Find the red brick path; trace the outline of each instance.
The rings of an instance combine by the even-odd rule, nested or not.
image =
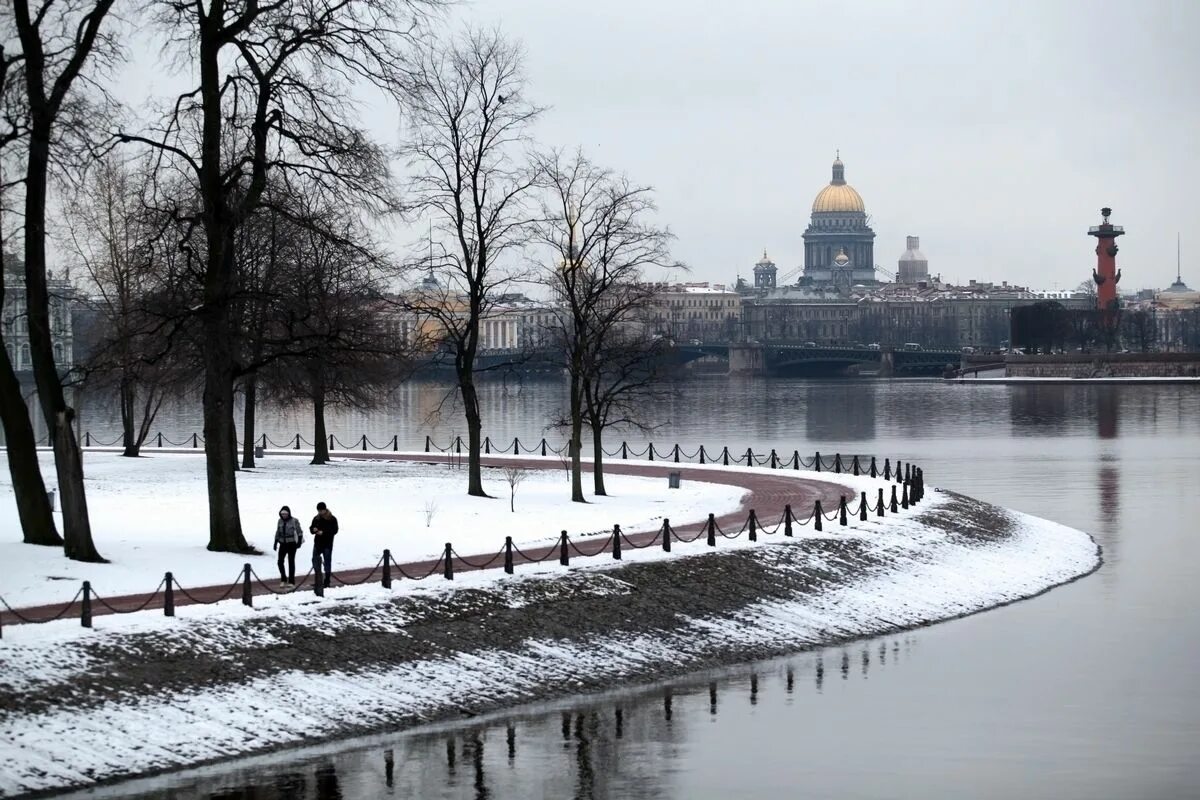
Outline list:
[[[782,518],[785,505],[790,504],[797,519],[807,519],[817,499],[828,513],[837,508],[842,494],[853,500],[853,492],[842,486],[809,478],[798,478],[782,468],[776,475],[735,469],[691,470],[686,464],[621,461],[605,463],[606,474],[665,478],[670,471],[681,471],[683,480],[743,487],[747,492],[737,510],[717,517],[716,524],[728,534],[741,529],[752,508],[763,526],[772,530]],[[497,551],[463,555],[474,567],[457,557],[452,564],[455,574],[480,568],[503,569],[503,558],[493,559],[505,542],[498,536]],[[449,459],[463,457],[438,454],[408,455],[337,453],[338,457],[372,460],[429,463],[444,463]],[[146,605],[147,609],[162,609],[164,600],[161,594],[152,599],[148,593],[103,598],[114,609],[125,611]],[[563,469],[559,463],[543,459],[482,456],[484,466],[517,465],[530,469]],[[228,584],[184,588],[199,602],[211,602],[227,594],[231,598],[240,598],[243,589],[239,586],[230,593]],[[514,566],[541,560],[553,561],[559,552],[558,543],[529,548],[513,555]],[[613,539],[611,535],[587,537],[573,542],[580,551],[588,555],[611,552]],[[392,568],[392,580],[402,580],[401,571],[416,576],[426,575],[439,561],[404,562]],[[334,572],[334,585],[359,583],[372,573],[372,567]],[[661,530],[661,525],[622,533],[631,544],[641,545],[654,540]],[[18,608],[23,615],[35,619],[43,619],[57,613],[64,605],[60,604]],[[671,526],[676,535],[689,540],[704,530],[707,519]],[[275,582],[269,578],[267,584],[252,580],[252,595],[275,593]],[[175,606],[190,605],[194,602],[175,589]],[[19,624],[20,620],[6,611],[0,614],[3,625]],[[114,613],[97,602],[93,602],[93,616]],[[312,591],[311,578],[298,583],[296,591]],[[68,618],[79,618],[80,608],[78,603],[66,613]],[[439,565],[429,580],[443,580]],[[371,577],[372,581],[381,580],[381,568]],[[585,462],[584,469],[590,473],[590,464]],[[579,555],[572,549],[572,558]]]

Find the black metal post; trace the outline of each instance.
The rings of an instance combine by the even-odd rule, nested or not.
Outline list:
[[[89,581],[83,581],[82,592],[81,623],[82,627],[88,628],[92,628],[92,612],[91,585]]]
[[[841,460],[840,453],[835,453],[834,470],[835,473],[840,474],[843,470],[842,462]]]
[[[884,497],[884,492],[882,487],[878,488],[877,509],[877,516],[882,517],[886,516],[884,508],[885,504]]]
[[[621,551],[621,534],[619,525],[614,525],[613,532],[613,546],[612,550],[613,558],[619,560],[622,558]]]
[[[392,445],[393,452],[398,452],[398,435],[394,435]]]
[[[794,470],[800,470],[800,459],[799,455],[798,450],[794,450],[793,459],[793,466]]]
[[[192,445],[193,449],[198,449],[198,434],[193,432],[193,440]],[[299,440],[299,433],[297,436],[297,440]],[[299,446],[297,443],[297,449]]]
[[[543,437],[541,444],[541,455],[546,457],[547,453],[547,440]]]
[[[705,456],[705,450],[704,445],[701,445],[699,449],[699,462],[702,466],[706,463]]]
[[[655,452],[654,451],[654,445],[652,441],[648,447],[649,461],[654,461]]]
[[[787,537],[793,537],[793,529],[792,525],[793,521],[793,514],[790,504],[786,504],[784,511],[784,535]]]
[[[243,572],[242,603],[246,606],[252,606],[251,564],[247,563],[243,565]]]
[[[329,433],[329,441],[328,446],[331,451],[334,450],[334,435]]]
[[[906,481],[911,481],[911,466],[912,468],[911,462],[907,462],[905,466],[904,479]]]
[[[461,455],[462,451],[462,443],[461,436],[457,436],[455,444],[456,452],[457,455]]]
[[[511,536],[506,536],[504,552],[504,571],[508,574],[513,574],[513,544]]]
[[[85,446],[89,447],[91,446],[90,435],[90,431],[85,431]]]
[[[715,518],[714,514],[709,513],[706,527],[707,535],[707,545],[711,547],[716,547],[716,531]]]
[[[161,431],[157,435],[157,447],[162,449],[163,445],[163,435]]]
[[[749,541],[757,541],[757,527],[758,523],[755,511],[752,508],[749,512],[748,527],[748,535]]]
[[[729,453],[728,448],[726,445],[723,449],[722,462],[724,466],[729,466]]]
[[[895,484],[892,484],[891,489],[890,511],[894,514],[899,512],[898,496]]]
[[[628,448],[627,441],[623,441],[621,448],[621,458],[625,461],[628,457]]]
[[[513,444],[513,455],[515,456],[519,455],[519,438],[515,436]]]
[[[752,448],[748,448],[746,455],[747,462],[747,466],[750,467],[754,466],[754,460],[753,455]]]
[[[444,561],[444,578],[452,581],[454,576],[452,558],[452,544],[448,542],[445,544],[443,557]]]
[[[368,440],[366,435],[364,434],[361,441],[361,448],[364,453],[367,449]]]
[[[848,523],[848,513],[846,496],[842,495],[840,498],[839,507],[839,522],[841,526],[846,526]]]
[[[431,450],[431,444],[430,437],[428,434],[425,438],[425,443],[424,452],[429,453]]]
[[[770,466],[772,470],[777,468],[778,459],[776,451],[773,447],[770,454]]]
[[[865,491],[861,492],[860,501],[859,517],[860,521],[867,521],[867,496]]]
[[[268,443],[267,436],[264,432],[261,438],[261,447],[266,448]]]
[[[819,472],[822,470],[821,457],[820,452],[816,451],[814,459],[814,467],[815,471]]]
[[[567,530],[562,530],[560,537],[560,555],[559,557],[560,565],[565,566],[569,566],[569,556],[567,538]]]
[[[295,441],[294,448],[296,450],[301,450],[301,436],[298,432],[295,437]]]
[[[857,454],[853,456],[852,463],[852,474],[856,476],[860,475],[860,469],[859,458]]]
[[[901,503],[901,508],[906,509],[910,508],[909,497],[909,484],[906,479],[902,486]]]
[[[886,481],[891,479],[891,474],[890,459],[885,458],[885,463],[883,473],[883,477]]]
[[[680,460],[680,448],[678,443],[675,443],[673,450],[674,462],[679,464]]]
[[[812,518],[814,522],[814,529],[817,531],[822,531],[823,513],[819,499],[814,502],[814,509]]]
[[[164,586],[165,590],[164,599],[164,615],[168,617],[175,617],[173,576],[171,572],[169,571],[165,573]]]
[[[382,584],[383,588],[390,589],[392,584],[391,567],[391,558],[390,549],[385,548],[383,552],[383,559]]]
[[[668,519],[664,518],[662,529],[662,548],[664,552],[671,552],[671,530]]]
[[[870,477],[874,478],[878,477],[878,472],[877,468],[876,459],[873,455],[871,459],[870,470]]]

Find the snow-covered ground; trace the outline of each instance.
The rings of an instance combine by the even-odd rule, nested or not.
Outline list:
[[[339,723],[383,726],[465,705],[526,699],[547,683],[566,686],[581,675],[615,684],[662,663],[685,667],[744,646],[798,649],[848,637],[866,636],[966,614],[1038,593],[1096,568],[1099,550],[1087,534],[1046,520],[988,507],[1008,522],[1009,534],[997,537],[960,535],[965,499],[930,490],[924,502],[908,512],[817,532],[798,528],[796,540],[720,540],[718,549],[751,548],[781,574],[817,570],[827,588],[788,600],[756,603],[732,615],[698,615],[681,609],[670,629],[590,637],[584,641],[535,635],[515,647],[477,649],[393,667],[329,672],[281,669],[266,676],[40,711],[0,713],[0,794],[85,784],[98,778],[187,765],[302,741],[315,729],[332,734]],[[464,574],[454,584],[401,582],[390,592],[375,586],[334,589],[323,607],[339,606],[338,613],[315,613],[312,595],[266,598],[253,609],[237,606],[180,609],[175,621],[150,613],[103,621],[112,647],[120,650],[126,633],[144,635],[158,627],[174,650],[230,658],[244,646],[242,621],[267,615],[311,630],[314,637],[335,636],[345,628],[405,631],[405,608],[394,604],[397,593],[435,597],[467,587],[521,596],[521,586],[565,574],[560,566],[524,566],[512,577],[497,572]],[[97,634],[67,621],[8,629],[0,651],[0,684],[22,691],[68,686],[73,676],[92,668],[87,641]],[[630,589],[611,569],[610,558],[573,560],[574,592],[620,594]],[[856,539],[872,569],[803,550],[805,539]],[[701,542],[677,545],[669,556],[654,548],[626,553],[629,560],[686,558],[711,551]],[[871,479],[836,476],[836,481],[865,490]],[[806,553],[802,558],[787,558],[788,551]]]
[[[153,591],[168,569],[185,588],[235,581],[247,561],[265,581],[278,575],[272,545],[279,507],[287,504],[307,530],[316,502],[325,501],[341,525],[334,549],[334,571],[375,565],[384,547],[399,561],[436,558],[447,541],[463,556],[499,550],[508,534],[520,545],[551,541],[565,528],[572,536],[611,530],[615,523],[627,531],[651,528],[665,516],[677,525],[736,510],[745,492],[737,487],[686,480],[679,490],[667,490],[664,479],[606,475],[607,497],[589,498],[589,504],[569,503],[569,485],[557,459],[546,459],[555,469],[530,471],[516,490],[515,513],[510,512],[509,487],[499,469],[484,469],[485,489],[494,499],[465,496],[465,468],[343,458],[321,467],[310,466],[306,457],[268,454],[255,470],[239,472],[238,489],[244,534],[264,554],[251,557],[206,551],[208,525],[204,464],[200,455],[155,453],[134,460],[103,451],[85,454],[89,509],[95,542],[108,564],[83,564],[63,558],[61,550],[23,544],[8,470],[0,471],[0,562],[5,565],[0,594],[12,607],[67,602],[86,579],[102,597]],[[311,559],[311,536],[297,556],[297,575],[306,573]],[[51,454],[41,454],[43,474],[52,488],[54,472]],[[427,507],[433,506],[431,522],[426,524]]]

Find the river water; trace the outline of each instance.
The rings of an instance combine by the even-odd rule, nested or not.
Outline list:
[[[737,380],[721,377],[681,383],[679,395],[648,410],[658,443],[872,453],[921,463],[929,482],[1089,531],[1103,546],[1105,563],[1096,574],[1034,599],[934,627],[640,688],[519,709],[502,715],[245,761],[99,790],[96,797],[154,798],[434,798],[1017,798],[1200,798],[1200,513],[1200,392],[1189,386],[973,386],[924,381]],[[421,445],[427,433],[443,442],[462,430],[449,406],[438,423],[427,422],[443,396],[435,386],[405,388],[386,411],[340,414],[329,427],[339,438]],[[485,387],[485,426],[495,440],[537,440],[562,403],[562,388],[554,383],[496,384]],[[264,430],[276,441],[309,431],[303,413],[265,415]],[[165,434],[179,440],[199,426],[195,415],[173,410],[162,420]],[[84,426],[108,436],[101,408],[94,408]]]

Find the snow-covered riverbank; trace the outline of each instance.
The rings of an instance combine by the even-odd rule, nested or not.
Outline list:
[[[336,570],[373,566],[387,547],[398,562],[436,557],[448,540],[463,554],[497,550],[509,534],[520,547],[554,540],[562,529],[579,533],[611,530],[614,523],[629,531],[656,527],[664,516],[680,524],[737,509],[745,490],[733,486],[685,481],[680,489],[667,491],[664,479],[611,474],[606,480],[609,497],[589,497],[589,504],[569,503],[569,485],[556,458],[546,461],[557,469],[531,470],[516,490],[515,513],[510,512],[509,487],[500,469],[484,469],[485,488],[495,499],[465,496],[465,467],[344,459],[314,468],[304,456],[268,455],[255,470],[238,473],[238,488],[242,522],[247,541],[264,552],[256,557],[210,552],[206,549],[208,524],[203,456],[149,452],[145,458],[129,459],[107,452],[86,453],[88,501],[96,545],[109,564],[83,564],[65,559],[59,549],[24,546],[9,475],[0,471],[0,560],[6,567],[0,595],[13,607],[67,602],[85,579],[104,597],[151,592],[168,569],[185,588],[236,581],[243,563],[249,562],[264,579],[276,574],[272,544],[279,507],[287,504],[306,527],[317,501],[326,501],[341,525],[334,552]],[[299,574],[305,572],[312,551],[307,543],[297,558]],[[52,480],[54,472],[51,454],[41,454],[43,475]]]
[[[654,549],[627,553],[632,563],[616,566],[610,559],[579,560],[570,567],[525,567],[514,576],[480,573],[461,576],[454,584],[401,582],[391,593],[376,587],[334,589],[323,604],[302,596],[276,599],[253,608],[185,609],[169,624],[140,625],[132,619],[106,621],[102,636],[67,622],[6,630],[0,661],[0,796],[62,788],[383,729],[395,728],[572,692],[588,691],[935,622],[1033,595],[1093,570],[1100,563],[1096,544],[1083,532],[952,494],[932,491],[909,513],[763,541],[721,540],[715,553],[700,542],[676,545],[671,559]],[[847,486],[870,481],[838,476]]]

